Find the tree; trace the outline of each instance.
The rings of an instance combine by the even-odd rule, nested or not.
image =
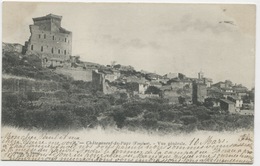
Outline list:
[[[138,83],[134,82],[130,82],[126,84],[125,87],[127,90],[132,91],[137,91],[138,89]]]
[[[181,122],[182,120],[184,124],[187,125],[195,123],[197,123],[198,119],[195,117],[191,115],[187,115],[189,116],[183,116],[180,118]]]
[[[180,104],[185,104],[186,103],[186,99],[184,97],[180,96],[179,95],[178,100]]]
[[[249,102],[253,99],[252,96],[246,96],[248,95],[242,97],[243,103],[251,103]]]
[[[120,66],[122,65],[118,64],[113,66],[115,67],[113,68],[117,68],[118,69],[122,67]]]
[[[119,108],[114,108],[113,111],[112,116],[114,120],[115,121],[118,128],[122,128],[124,125],[124,123],[126,118],[123,111]]]
[[[76,63],[80,63],[80,56],[75,56],[75,61]]]
[[[19,104],[19,96],[17,94],[7,93],[2,93],[3,97],[2,95],[2,102],[3,106],[6,106],[8,108],[13,107],[17,107]]]
[[[114,65],[115,67],[116,61],[111,61],[111,66],[113,69]]]
[[[143,115],[144,119],[143,122],[145,126],[149,128],[153,128],[157,126],[157,123],[159,118],[159,114],[156,112],[145,112],[144,117]]]
[[[206,100],[205,98],[204,106],[208,108],[212,108],[214,105],[213,99],[211,98],[207,98]]]
[[[67,91],[70,90],[70,83],[63,83],[62,86],[63,89]]]
[[[120,99],[126,100],[128,97],[127,93],[120,93]]]
[[[142,109],[140,105],[135,101],[131,102],[130,102],[123,104],[124,112],[125,112],[125,116],[130,117],[134,117],[139,115],[142,111]]]
[[[44,94],[45,93],[39,92],[33,92],[29,91],[25,94],[27,95],[27,99],[31,102],[39,100]]]
[[[158,88],[154,86],[149,86],[145,92],[145,94],[160,94],[161,92],[162,91]]]
[[[210,112],[211,111],[206,108],[202,106],[197,107],[194,111],[193,109],[193,112],[197,117],[200,121],[207,120],[211,119],[211,116],[209,114]]]

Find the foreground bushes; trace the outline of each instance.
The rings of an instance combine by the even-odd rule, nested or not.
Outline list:
[[[105,128],[111,125],[115,125],[119,128],[126,128],[132,130],[140,129],[161,131],[165,132],[182,131],[190,132],[196,130],[205,130],[220,131],[225,130],[248,129],[252,128],[254,124],[254,117],[249,115],[245,116],[241,115],[221,114],[217,111],[210,110],[203,106],[190,105],[186,106],[176,105],[169,105],[168,102],[161,99],[127,99],[121,95],[104,95],[101,93],[90,94],[70,92],[71,88],[62,91],[58,91],[52,94],[27,92],[23,94],[13,93],[3,93],[2,106],[2,123],[8,125],[27,128],[37,128],[53,130],[54,129],[66,129],[89,128],[100,125]],[[122,99],[122,96],[126,101],[121,104],[117,104],[116,100]]]

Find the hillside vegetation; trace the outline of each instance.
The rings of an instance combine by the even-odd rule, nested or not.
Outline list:
[[[189,105],[171,105],[167,100],[160,98],[147,98],[143,99],[136,97],[129,98],[126,93],[118,93],[107,95],[94,89],[91,82],[77,81],[61,74],[57,74],[51,69],[41,67],[41,60],[35,55],[23,55],[17,52],[10,52],[3,52],[3,74],[8,75],[19,76],[21,80],[27,80],[28,84],[32,83],[29,81],[53,82],[60,88],[34,90],[30,89],[15,91],[6,91],[2,93],[2,124],[6,125],[31,129],[36,128],[45,130],[68,129],[93,128],[100,126],[103,128],[111,127],[132,130],[140,129],[165,132],[172,132],[183,131],[190,132],[196,130],[212,130],[217,131],[243,129],[253,129],[254,117],[251,115],[232,115],[217,108],[212,108],[203,106]],[[3,78],[3,88],[14,83],[17,78]]]

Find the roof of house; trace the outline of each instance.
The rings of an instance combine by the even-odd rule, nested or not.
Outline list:
[[[221,90],[217,87],[212,86],[214,87],[209,87],[208,90],[220,92]]]
[[[209,82],[213,82],[214,81],[210,78],[207,78],[205,77],[203,78]]]
[[[245,89],[235,89],[234,91],[237,93],[247,93],[247,90]]]
[[[109,70],[99,70],[100,73],[109,74],[113,74],[113,72]]]
[[[172,89],[171,85],[167,85],[160,87],[160,90],[164,91],[165,90],[171,90]]]
[[[152,78],[157,78],[155,79],[160,78],[164,78],[160,75],[155,73],[147,73],[146,76]]]
[[[221,95],[230,95],[235,94],[233,92],[229,92],[221,91],[222,90],[216,87],[212,87],[208,88],[209,92],[210,90],[212,94],[212,92],[223,94]]]
[[[223,90],[234,90],[230,87],[223,87],[225,88],[220,88]]]
[[[225,84],[225,83],[221,81],[212,85],[213,86],[218,86],[220,84]]]
[[[233,95],[231,96],[227,96],[235,100],[240,100],[242,99],[238,96]]]
[[[127,82],[135,82],[141,84],[146,84],[146,80],[147,81],[145,78],[141,77],[141,78],[134,76],[130,76],[125,78]]]
[[[254,114],[254,110],[253,109],[251,110],[240,110],[240,113],[243,114]]]
[[[189,79],[187,78],[184,79],[175,78],[171,79],[168,81],[171,83],[187,82],[186,83],[188,82],[189,83],[193,82]]]
[[[161,86],[162,84],[158,82],[150,82],[151,85],[157,85]]]
[[[219,100],[228,104],[235,104],[235,103],[226,99],[221,99]]]

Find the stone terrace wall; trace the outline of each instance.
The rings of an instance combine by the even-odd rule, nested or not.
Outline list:
[[[36,92],[48,92],[62,90],[62,85],[59,83],[51,81],[46,81],[30,79],[19,77],[7,77],[3,76],[2,81],[2,92],[16,92],[21,93],[29,91]]]
[[[75,80],[82,80],[87,82],[91,82],[92,80],[92,70],[84,69],[78,69],[68,68],[70,69],[62,68],[58,68],[54,71],[57,73],[69,76],[73,78]]]

